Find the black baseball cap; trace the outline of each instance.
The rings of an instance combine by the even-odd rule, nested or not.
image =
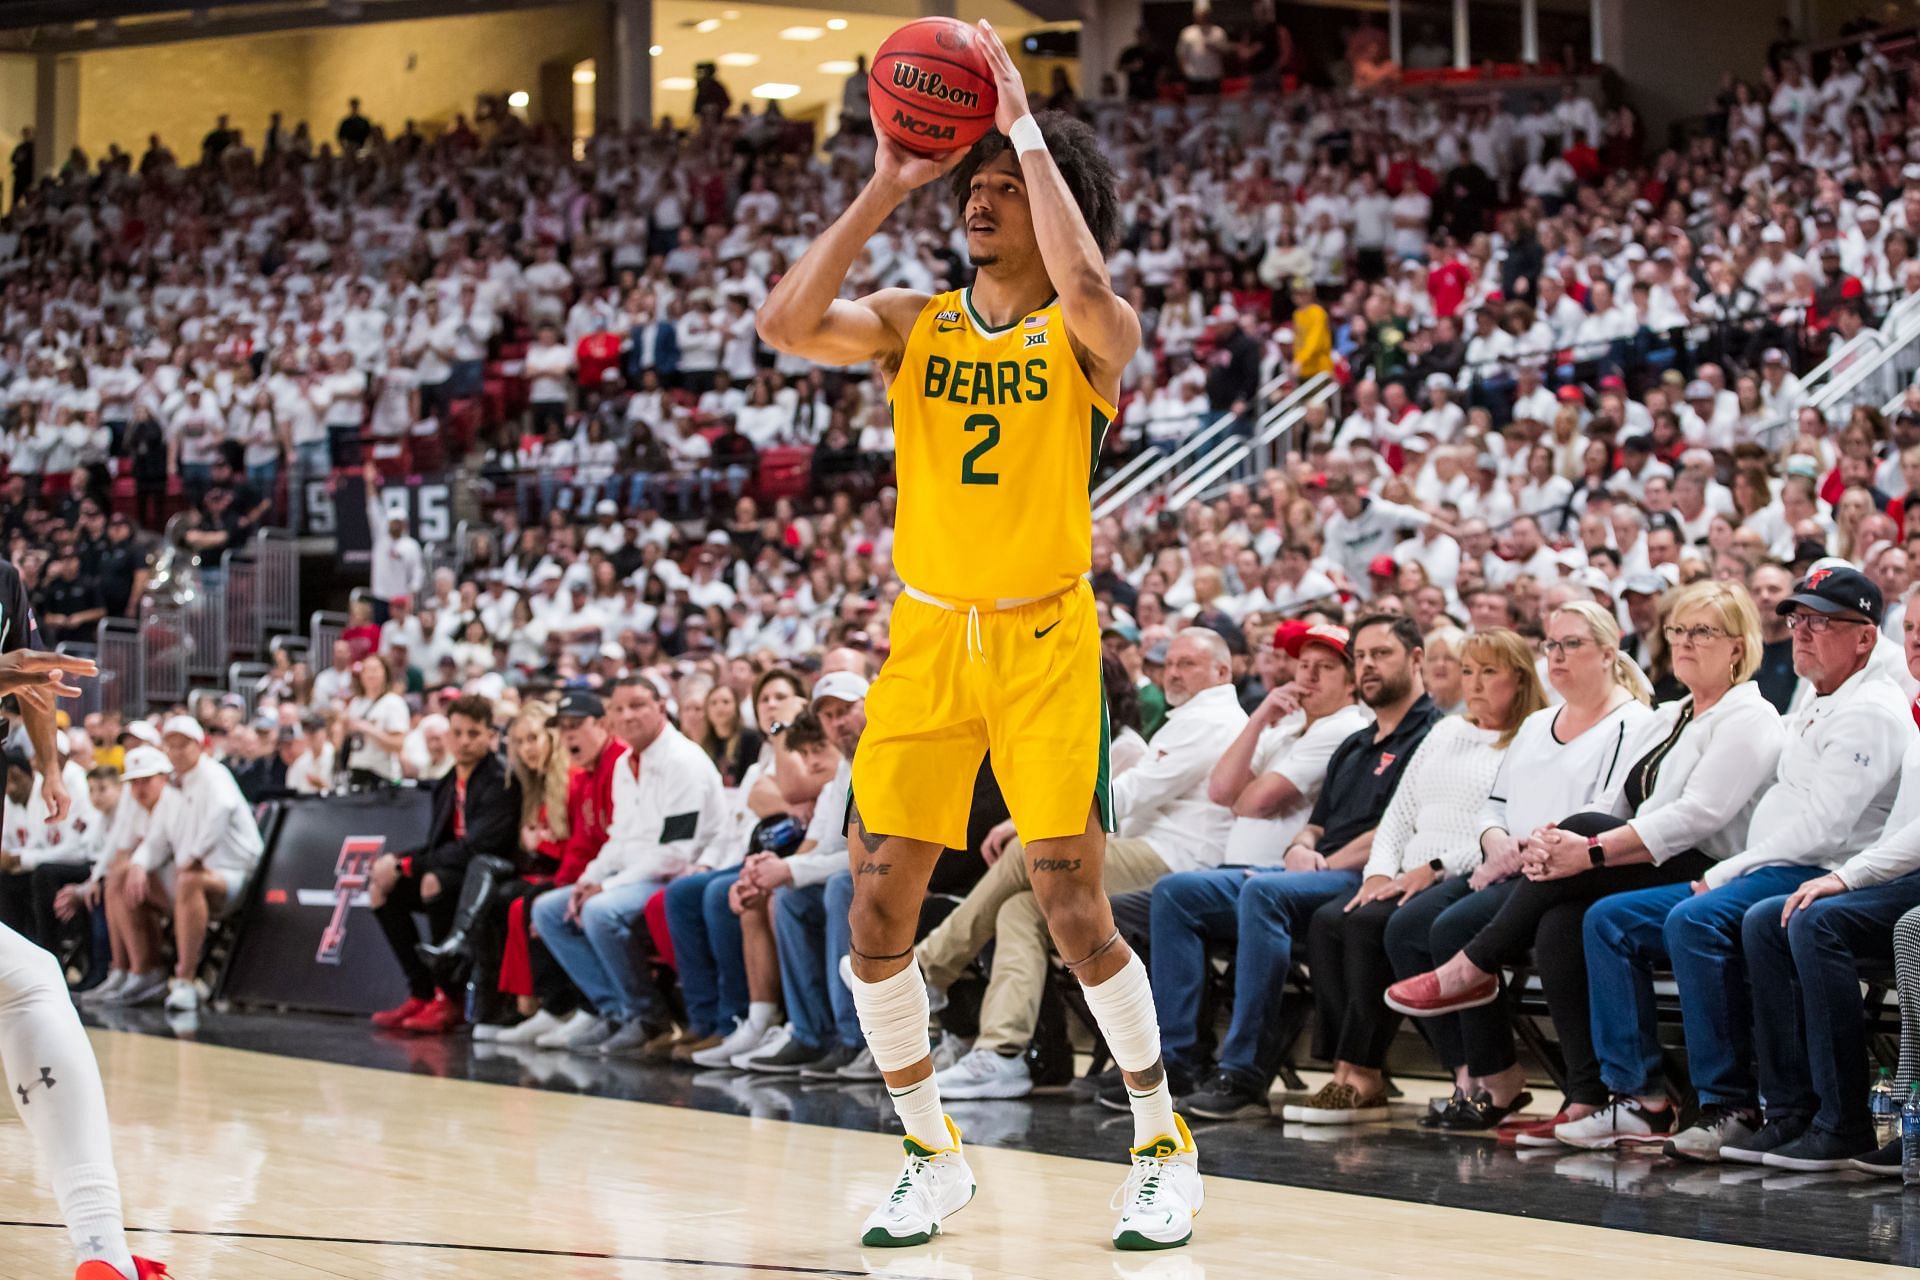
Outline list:
[[[604,705],[598,696],[586,689],[572,689],[565,693],[558,703],[555,714],[557,719],[598,719],[605,715]]]
[[[1798,605],[1829,616],[1845,613],[1860,613],[1877,626],[1882,622],[1884,611],[1883,595],[1878,586],[1862,573],[1849,567],[1815,569],[1795,584],[1794,592],[1776,606],[1776,613],[1785,616]]]

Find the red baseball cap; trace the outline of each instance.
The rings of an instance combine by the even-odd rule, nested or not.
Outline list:
[[[1320,644],[1334,651],[1344,660],[1347,656],[1350,634],[1346,628],[1331,624],[1319,624],[1309,627],[1305,627],[1282,642],[1289,655],[1297,659],[1307,644]]]
[[[1368,569],[1370,575],[1381,577],[1393,577],[1398,571],[1398,566],[1392,555],[1382,554],[1375,557],[1370,563]]]
[[[1581,402],[1584,398],[1583,392],[1577,386],[1569,384],[1561,387],[1556,394],[1558,399],[1562,402]]]
[[[1311,629],[1311,624],[1299,619],[1288,619],[1279,623],[1274,633],[1273,643],[1275,647],[1292,654],[1296,652],[1293,646],[1294,640]]]

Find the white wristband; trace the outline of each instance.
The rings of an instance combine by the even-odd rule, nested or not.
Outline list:
[[[1039,126],[1031,114],[1018,119],[1010,129],[1008,136],[1017,154],[1023,154],[1030,151],[1046,151],[1047,146]]]

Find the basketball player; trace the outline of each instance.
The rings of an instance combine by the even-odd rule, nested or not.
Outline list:
[[[1119,232],[1114,172],[1089,128],[1065,115],[1031,116],[1023,85],[998,37],[984,20],[978,30],[998,88],[997,129],[969,148],[930,158],[904,150],[877,125],[876,173],[850,206],[780,281],[759,314],[760,333],[776,349],[831,365],[878,361],[890,378],[899,496],[893,557],[905,588],[891,615],[891,654],[867,698],[868,724],[853,765],[849,829],[855,892],[851,913],[853,991],[862,1027],[907,1131],[905,1172],[866,1224],[863,1244],[898,1247],[926,1242],[975,1190],[956,1128],[942,1112],[929,1051],[927,990],[911,949],[930,870],[944,847],[964,847],[975,773],[989,750],[1055,945],[1076,976],[1129,1087],[1134,1118],[1131,1171],[1112,1241],[1122,1249],[1162,1249],[1187,1243],[1202,1196],[1195,1146],[1167,1091],[1148,973],[1116,932],[1101,880],[1105,835],[1111,827],[1099,626],[1091,588],[1090,479],[1126,366],[1141,338],[1139,318],[1111,289],[1103,255]],[[951,172],[976,279],[973,287],[934,296],[891,288],[852,302],[838,299],[849,266],[910,191]]]
[[[0,1067],[18,1113],[50,1170],[53,1190],[79,1262],[76,1280],[142,1280],[167,1274],[163,1266],[132,1256],[125,1237],[120,1194],[110,1143],[108,1118],[98,1067],[55,958],[11,929],[0,925]],[[0,695],[16,697],[32,748],[50,823],[62,820],[71,802],[62,780],[54,717],[56,700],[81,694],[66,678],[94,675],[94,662],[40,651],[23,583],[12,564],[0,560]]]

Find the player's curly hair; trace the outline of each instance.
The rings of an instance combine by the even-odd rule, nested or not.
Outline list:
[[[1121,230],[1116,171],[1090,126],[1075,116],[1055,111],[1042,111],[1033,115],[1044,140],[1102,254],[1110,254],[1118,244]],[[990,130],[980,138],[950,176],[952,195],[963,213],[973,175],[1012,146],[1008,138],[996,130]]]

